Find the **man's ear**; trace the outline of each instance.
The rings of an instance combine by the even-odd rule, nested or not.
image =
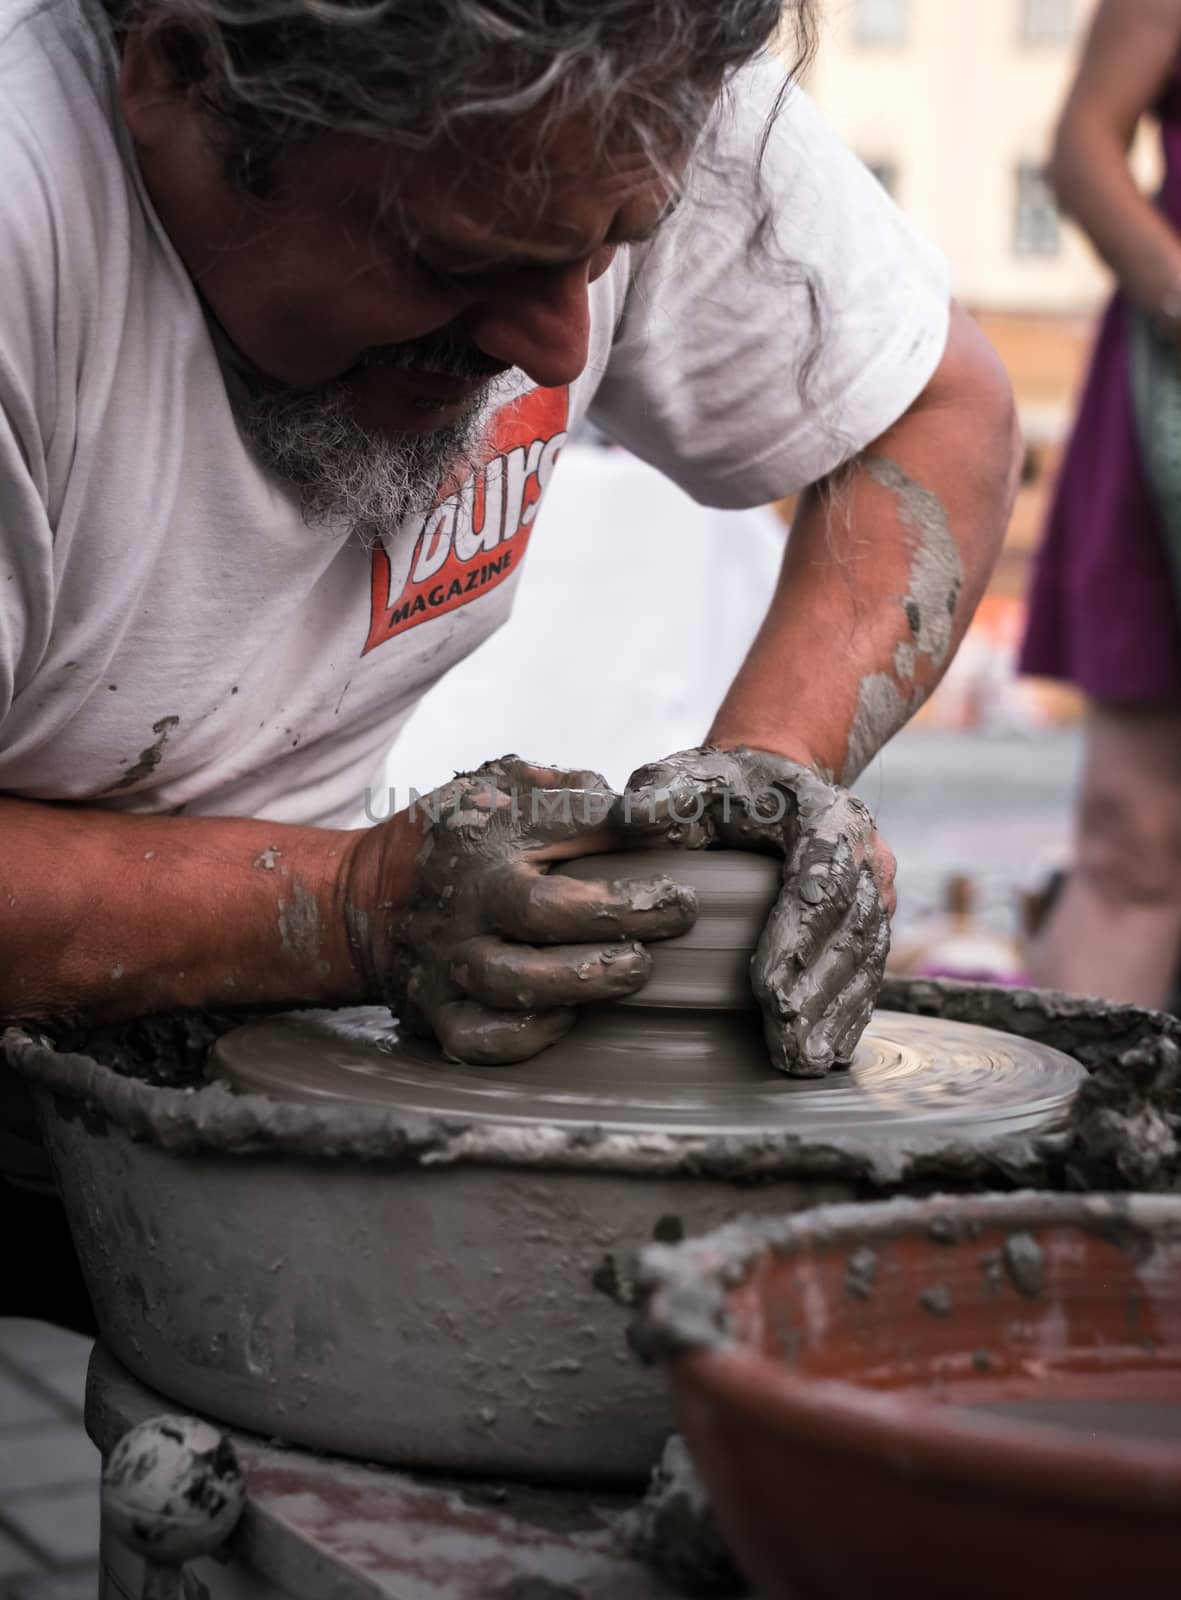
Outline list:
[[[128,32],[123,43],[119,86],[123,117],[137,145],[150,150],[160,145],[173,131],[175,114],[209,76],[208,44],[192,27],[173,19],[146,19]]]

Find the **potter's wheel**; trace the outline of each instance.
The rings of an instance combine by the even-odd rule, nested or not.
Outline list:
[[[745,888],[731,917],[703,880],[738,881],[720,856],[681,855],[669,862],[702,896],[702,915],[684,943],[657,947],[645,1001],[583,1014],[569,1038],[529,1064],[498,1069],[455,1067],[421,1041],[399,1039],[386,1010],[300,1014],[253,1023],[222,1038],[212,1065],[233,1087],[161,1088],[36,1039],[5,1038],[9,1059],[31,1079],[106,1346],[131,1374],[178,1407],[311,1450],[463,1477],[512,1475],[587,1486],[645,1480],[672,1424],[660,1384],[628,1354],[635,1250],[645,1240],[700,1236],[731,1221],[889,1190],[1045,1180],[1060,1170],[1059,1151],[1036,1137],[1059,1126],[1083,1068],[1011,1034],[882,1013],[850,1069],[819,1081],[792,1081],[769,1068],[754,1010],[678,1006],[686,976],[696,1000],[723,947],[738,959],[758,931]],[[1160,1020],[1134,1013],[1059,1026],[1061,1001],[971,994],[950,988],[947,1012],[977,1015],[977,1001],[1044,1037],[1099,1039],[1094,1060],[1113,1069],[1130,1048],[1157,1047]],[[583,863],[591,874],[651,871],[651,861]],[[764,874],[759,894],[775,892],[775,862],[737,865]],[[318,1528],[328,1528],[339,1508],[316,1501]],[[916,1005],[943,1005],[925,986],[914,990]]]
[[[238,1089],[294,1101],[324,1100],[374,1105],[474,1122],[660,1132],[766,1133],[776,1129],[808,1139],[879,1129],[888,1137],[934,1132],[983,1142],[1008,1133],[1046,1131],[1059,1124],[1085,1071],[1069,1056],[998,1031],[891,1012],[877,1013],[849,1068],[822,1079],[788,1079],[768,1064],[757,1020],[743,1016],[732,1022],[728,1048],[694,1014],[659,1014],[640,1037],[635,1012],[600,1011],[581,1020],[574,1038],[529,1062],[501,1068],[468,1067],[445,1061],[429,1041],[400,1036],[383,1007],[296,1015],[244,1027],[224,1036],[213,1052],[210,1068]],[[562,1070],[550,1060],[561,1048]]]
[[[529,1062],[503,1067],[470,1067],[446,1061],[432,1042],[400,1034],[385,1007],[295,1014],[245,1026],[224,1036],[211,1054],[210,1069],[238,1089],[286,1100],[370,1105],[470,1122],[675,1135],[679,1132],[744,1135],[776,1132],[814,1141],[860,1132],[903,1143],[916,1134],[984,1143],[1006,1134],[1048,1132],[1060,1124],[1086,1071],[1068,1055],[1007,1033],[929,1017],[877,1012],[849,1068],[820,1079],[789,1079],[770,1066],[747,977],[749,956],[780,883],[778,863],[747,852],[604,855],[570,863],[564,870],[586,880],[667,871],[696,890],[698,921],[685,937],[651,945],[654,972],[643,992],[623,1003],[586,1008],[571,1035]]]

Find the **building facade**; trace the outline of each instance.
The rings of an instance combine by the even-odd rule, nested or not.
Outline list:
[[[958,295],[970,306],[993,311],[1073,316],[1092,312],[1108,286],[1106,272],[1078,231],[1062,222],[1041,173],[1095,0],[832,0],[822,8],[821,46],[807,78],[810,91],[844,138],[874,170],[920,227],[943,246],[951,261]],[[1143,139],[1136,160],[1145,182],[1153,181],[1153,139]]]
[[[805,79],[809,91],[848,144],[861,156],[923,232],[940,244],[950,260],[956,295],[978,318],[1008,366],[1028,446],[1023,487],[993,584],[967,644],[927,715],[962,726],[1071,712],[1071,697],[1014,683],[1013,661],[1023,625],[1025,595],[1090,347],[1097,312],[1111,291],[1110,275],[1077,229],[1060,217],[1043,175],[1055,128],[1097,0],[821,0],[821,45]],[[1146,188],[1157,182],[1159,163],[1155,133],[1145,128],[1133,154],[1134,168]]]

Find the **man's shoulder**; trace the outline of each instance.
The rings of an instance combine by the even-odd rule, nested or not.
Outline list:
[[[48,149],[78,129],[90,126],[96,112],[111,132],[117,80],[117,58],[112,31],[98,0],[0,0],[0,126],[20,122],[34,128]]]
[[[83,208],[98,202],[112,178],[125,185],[125,153],[117,103],[117,59],[103,11],[85,0],[0,0],[0,171],[17,176],[38,173],[48,201],[57,197]],[[36,195],[6,184],[0,193],[19,206],[34,203]]]
[[[6,289],[0,300],[0,366],[8,366],[10,381],[33,386],[41,368],[66,346],[82,341],[95,318],[102,287],[118,269],[118,256],[126,251],[131,182],[119,143],[113,47],[87,0],[0,0],[0,280]]]

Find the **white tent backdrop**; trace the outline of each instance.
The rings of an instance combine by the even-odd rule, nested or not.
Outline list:
[[[786,531],[773,511],[721,512],[701,508],[653,469],[620,451],[575,443],[567,448],[542,503],[509,623],[444,678],[419,704],[390,754],[385,781],[403,806],[412,787],[423,793],[490,758],[511,752],[555,766],[595,768],[619,787],[635,767],[701,741],[766,612],[782,556]]]

